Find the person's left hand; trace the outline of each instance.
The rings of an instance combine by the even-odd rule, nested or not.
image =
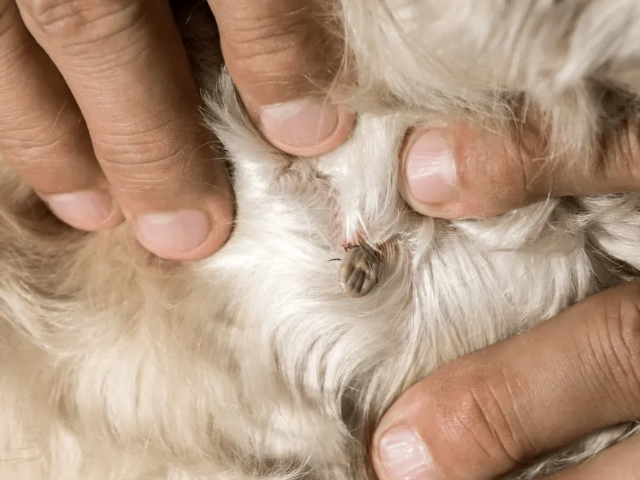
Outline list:
[[[541,455],[610,426],[640,419],[640,280],[595,295],[527,333],[453,361],[410,388],[393,404],[378,426],[370,449],[375,469],[381,480],[478,480],[493,479],[524,466]],[[400,160],[402,196],[415,211],[434,217],[452,219],[493,216],[553,196],[640,192],[640,128],[633,122],[617,133],[601,150],[594,169],[588,170],[582,163],[562,161],[553,165],[539,160],[546,157],[544,141],[518,146],[504,136],[465,124],[455,124],[444,130],[414,132],[408,136]],[[640,437],[633,437],[597,455],[592,461],[568,469],[550,477],[557,480],[587,480],[640,478]]]
[[[595,295],[529,332],[458,359],[446,365],[405,392],[386,414],[379,426],[372,445],[372,453],[375,470],[381,480],[489,480],[523,466],[540,455],[568,444],[600,429],[640,418],[640,282],[636,281]],[[640,470],[640,436],[628,439],[598,455],[591,461],[568,469],[549,477],[557,480],[616,480],[637,478]]]

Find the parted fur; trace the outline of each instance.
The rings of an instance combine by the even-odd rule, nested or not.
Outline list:
[[[406,128],[463,118],[520,138],[527,115],[534,111],[549,147],[549,162],[571,159],[593,169],[596,149],[605,137],[615,143],[620,125],[635,119],[635,92],[640,86],[640,3],[633,0],[447,0],[342,0],[333,11],[347,46],[342,71],[356,80],[357,87],[346,100],[358,111],[357,127],[347,143],[332,153],[313,159],[291,159],[269,146],[249,122],[220,60],[215,38],[194,27],[187,35],[207,106],[206,120],[227,151],[236,194],[237,220],[231,240],[218,254],[194,264],[178,265],[158,260],[137,245],[126,224],[108,232],[89,234],[73,231],[55,220],[37,198],[4,164],[0,165],[0,475],[3,480],[128,480],[371,479],[367,450],[373,426],[399,393],[443,363],[532,327],[589,294],[632,278],[640,264],[640,196],[633,194],[572,199],[551,199],[492,219],[447,221],[421,217],[408,210],[398,194],[398,153]],[[379,285],[365,297],[350,299],[339,290],[338,271],[343,242],[361,235],[373,245],[394,241],[394,254],[385,261]],[[541,460],[518,474],[527,479],[582,460],[635,430],[633,424],[609,430]]]

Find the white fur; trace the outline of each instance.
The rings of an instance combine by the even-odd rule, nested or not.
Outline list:
[[[444,362],[527,329],[599,289],[627,280],[609,261],[640,267],[636,253],[640,237],[640,196],[632,194],[570,201],[552,199],[493,219],[450,222],[420,217],[407,210],[397,192],[397,156],[406,127],[464,117],[510,132],[519,125],[517,96],[526,91],[532,107],[546,114],[554,133],[552,150],[589,162],[603,109],[589,88],[593,80],[628,82],[628,90],[636,89],[639,8],[634,0],[568,2],[487,0],[477,1],[344,0],[338,11],[349,50],[344,69],[357,74],[359,88],[351,100],[360,112],[353,138],[335,152],[316,159],[289,159],[267,145],[248,122],[225,72],[201,59],[203,85],[208,95],[209,123],[230,152],[239,216],[232,238],[219,254],[193,265],[173,265],[150,256],[136,244],[126,226],[95,235],[73,232],[51,218],[33,195],[3,164],[0,168],[0,477],[4,480],[192,480],[308,477],[323,479],[371,478],[367,448],[373,426],[400,392]],[[349,299],[340,292],[337,264],[328,260],[341,255],[341,243],[359,233],[374,245],[392,239],[398,245],[376,289],[363,299]],[[622,426],[545,460],[523,474],[526,479],[589,456],[627,433]]]

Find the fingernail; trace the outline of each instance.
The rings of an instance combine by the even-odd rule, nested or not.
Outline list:
[[[384,434],[379,443],[379,449],[380,459],[387,475],[387,480],[437,480],[428,451],[419,436],[414,430],[407,428],[396,428],[390,430]]]
[[[455,161],[442,134],[437,131],[429,131],[420,136],[411,146],[407,154],[406,167],[406,178],[411,195],[419,202],[427,204],[442,204],[457,200],[457,177]]]
[[[109,194],[105,192],[93,191],[81,191],[71,193],[51,195],[43,197],[46,202],[53,213],[66,223],[76,228],[83,229],[90,229],[98,226],[108,217],[112,207],[112,200]]]
[[[260,113],[260,119],[265,134],[268,138],[289,146],[298,147],[305,147],[314,146],[328,139],[336,129],[338,125],[338,113],[336,108],[327,102],[322,102],[311,99],[306,99],[264,107]]]
[[[197,210],[181,210],[177,212],[141,215],[137,220],[138,239],[146,248],[160,256],[170,258],[175,255],[191,251],[203,243],[210,233],[211,223],[208,216],[205,212]]]

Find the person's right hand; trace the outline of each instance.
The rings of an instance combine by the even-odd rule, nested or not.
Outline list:
[[[133,225],[140,244],[161,257],[178,260],[196,260],[214,253],[228,240],[234,218],[233,192],[215,138],[202,126],[198,89],[168,0],[0,0],[0,152],[59,218],[75,228],[90,231],[108,230],[126,219]],[[175,9],[210,8],[215,16],[225,62],[251,117],[267,139],[286,153],[304,156],[322,154],[337,147],[350,135],[354,117],[315,94],[316,83],[331,83],[340,48],[319,22],[321,2],[306,0],[209,0],[208,4],[194,0],[173,1]]]

